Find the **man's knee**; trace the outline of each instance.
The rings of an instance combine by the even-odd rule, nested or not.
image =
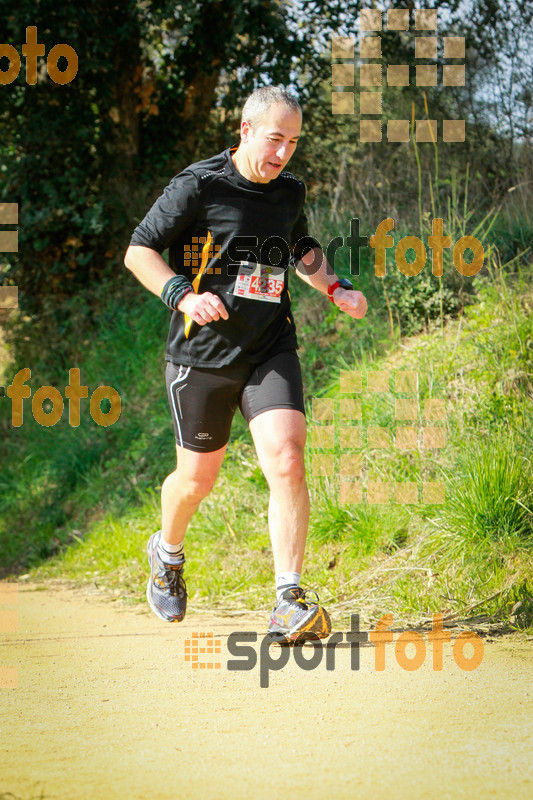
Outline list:
[[[181,496],[191,502],[200,501],[209,495],[213,488],[216,480],[216,476],[211,475],[208,471],[191,473],[186,471],[178,466],[174,473],[170,476]]]
[[[303,448],[294,442],[289,442],[278,447],[269,462],[269,471],[270,475],[266,475],[267,479],[281,479],[290,481],[292,483],[300,483],[305,480],[305,468]]]

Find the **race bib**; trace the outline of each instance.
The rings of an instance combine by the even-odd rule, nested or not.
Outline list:
[[[285,280],[284,275],[285,271],[283,268],[264,265],[255,262],[241,261],[233,292],[237,296],[262,301],[280,303]]]

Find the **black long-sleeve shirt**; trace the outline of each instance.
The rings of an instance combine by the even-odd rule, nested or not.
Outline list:
[[[226,305],[229,317],[200,326],[189,320],[179,311],[172,312],[166,350],[166,361],[198,367],[216,367],[239,362],[260,363],[275,354],[298,346],[288,290],[288,266],[291,259],[297,260],[319,243],[307,235],[307,220],[304,212],[305,184],[289,172],[283,172],[275,179],[266,184],[249,181],[238,172],[230,156],[235,148],[229,148],[218,155],[190,166],[174,177],[133,233],[130,244],[144,246],[162,253],[169,247],[169,264],[173,271],[186,276],[198,292],[210,291],[218,295]]]

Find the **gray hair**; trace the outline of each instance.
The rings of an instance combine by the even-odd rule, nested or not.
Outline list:
[[[241,117],[241,122],[246,121],[254,128],[261,120],[273,103],[281,103],[295,111],[299,111],[302,115],[302,109],[297,99],[282,87],[269,85],[255,90],[247,99],[243,107]]]

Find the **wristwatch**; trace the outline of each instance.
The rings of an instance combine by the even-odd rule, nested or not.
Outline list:
[[[353,284],[349,280],[344,278],[341,278],[332,284],[328,286],[327,292],[331,302],[334,302],[333,295],[334,291],[338,288],[349,289],[347,290],[353,289]]]

